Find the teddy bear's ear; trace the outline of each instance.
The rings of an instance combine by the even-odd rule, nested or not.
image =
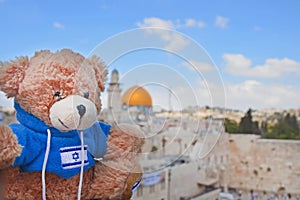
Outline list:
[[[19,87],[19,85],[22,81],[25,75],[25,72],[29,65],[29,61],[28,57],[19,57],[15,59],[16,60],[5,62],[0,62],[0,89],[4,92],[5,92],[7,97],[13,97],[17,95]]]
[[[105,85],[108,73],[106,66],[97,56],[92,56],[89,60],[93,66],[93,67],[95,71],[96,78],[97,80],[98,86],[102,92],[105,88]]]

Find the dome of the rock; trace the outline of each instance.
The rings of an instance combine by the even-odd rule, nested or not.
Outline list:
[[[142,87],[140,86],[134,86],[125,91],[125,92],[122,97],[122,104],[128,106],[141,106],[152,107],[152,99],[148,91]]]

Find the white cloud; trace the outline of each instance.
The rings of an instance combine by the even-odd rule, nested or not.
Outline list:
[[[226,28],[229,22],[229,19],[221,16],[217,16],[215,20],[215,25],[220,28],[222,29]]]
[[[54,22],[53,24],[53,28],[54,27],[58,29],[64,29],[64,25],[59,22]]]
[[[153,104],[155,107],[167,109],[171,108],[174,110],[182,110],[189,106],[202,106],[206,105],[213,106],[218,106],[225,107],[225,100],[224,89],[222,85],[218,85],[213,82],[209,83],[202,79],[198,79],[200,80],[196,82],[190,82],[183,84],[181,84],[175,87],[170,87],[169,90],[148,90],[151,95],[153,100]]]
[[[298,91],[300,90],[300,86],[289,85],[269,84],[250,79],[237,83],[227,83],[223,86],[218,84],[214,82],[206,82],[200,79],[194,87],[195,94],[199,100],[200,106],[206,105],[213,106],[224,106],[228,108],[239,109],[245,111],[249,108],[255,109],[276,108],[288,109],[291,108],[300,108],[299,104],[300,98],[300,94]],[[184,98],[189,99],[190,97],[186,95]],[[225,86],[225,97],[224,94],[224,88]]]
[[[185,26],[188,27],[192,27],[196,26],[197,23],[196,20],[189,18],[190,19],[186,19],[186,21]]]
[[[225,54],[224,53],[223,58],[225,62],[225,70],[230,73],[234,75],[244,76],[249,77],[274,78],[290,73],[293,73],[300,74],[300,63],[295,61],[288,58],[279,59],[277,58],[272,58],[266,59],[265,63],[262,65],[252,66],[252,61],[244,56],[245,55],[237,54]]]
[[[194,91],[196,92],[199,103],[200,103],[199,106],[203,106],[207,105],[213,107],[219,106],[220,107],[225,107],[226,100],[226,96],[224,86],[219,82],[212,81],[200,79],[199,80],[194,86]]]
[[[169,20],[164,20],[159,18],[153,17],[149,18],[144,18],[143,22],[139,22],[138,21],[137,26],[141,28],[152,27],[158,28],[171,29],[175,29],[175,26],[173,22]]]
[[[197,20],[190,18],[186,19],[183,24],[180,20],[173,21],[171,20],[165,20],[160,18],[154,17],[150,17],[152,18],[144,18],[142,22],[137,22],[136,25],[141,28],[150,28],[148,27],[156,28],[160,28],[163,30],[157,29],[146,30],[147,33],[159,35],[160,36],[162,40],[166,42],[165,48],[171,51],[177,51],[181,50],[189,44],[189,40],[184,37],[180,34],[169,31],[167,30],[177,30],[181,28],[189,28],[194,27],[203,28],[206,24],[202,21]]]
[[[255,109],[260,109],[277,108],[282,109],[299,108],[300,95],[299,91],[300,87],[291,85],[267,84],[252,79],[233,84],[231,83],[226,83],[225,86],[212,82],[207,82],[203,80],[199,80],[198,83],[192,84],[192,88],[185,86],[183,87],[173,88],[172,91],[178,98],[173,101],[172,107],[178,110],[182,109],[189,105],[197,105],[202,106],[206,105],[211,106],[218,106],[242,110],[245,111],[250,108]],[[167,104],[167,98],[163,99],[163,96],[167,97],[167,95],[156,93],[158,94],[153,95],[157,104],[164,105],[165,108]],[[225,87],[225,94],[224,92],[224,88]]]
[[[194,27],[203,28],[205,25],[206,24],[202,21],[198,21],[194,19],[190,18],[185,20],[185,24],[181,25],[184,27]]]
[[[201,21],[198,21],[197,23],[197,27],[201,28],[205,27],[205,23]]]
[[[205,72],[210,71],[214,69],[214,66],[208,63],[206,63],[199,61],[194,60],[190,60],[188,64],[188,62],[183,62],[182,65],[186,67],[192,71],[195,71],[196,70],[200,72]]]
[[[226,84],[227,107],[233,108],[237,108],[243,110],[250,108],[256,109],[271,108],[286,108],[284,109],[293,108],[299,108],[300,95],[299,90],[299,86],[278,85],[272,84],[265,84],[261,82],[254,80],[247,80],[237,84]]]
[[[179,19],[174,22],[175,21],[169,20],[165,20],[160,18],[154,17],[150,17],[152,18],[146,18],[142,21],[144,22],[138,22],[137,25],[138,27],[143,28],[148,27],[152,27],[168,29],[172,29],[189,28],[194,27],[203,28],[205,25],[206,24],[202,21],[191,18],[185,19],[186,20],[182,23]]]
[[[173,22],[169,20],[163,20],[159,18],[151,17],[153,18],[145,18],[142,23],[138,21],[137,25],[141,28],[150,28],[148,27],[157,28],[163,28],[161,29],[146,29],[145,31],[150,34],[154,34],[157,35],[166,43],[164,47],[166,50],[173,51],[179,51],[183,49],[189,44],[189,40],[184,37],[179,33],[173,32],[165,29],[175,30],[176,28]]]
[[[249,70],[252,64],[251,60],[247,58],[241,54],[223,54],[222,58],[223,58],[226,63],[225,62],[225,67],[227,71],[234,74],[235,73],[240,73],[240,75],[245,73],[245,71]]]
[[[157,104],[168,109],[171,108],[174,110],[182,110],[190,105],[200,105],[201,102],[199,101],[198,96],[199,96],[198,91],[196,91],[192,88],[193,87],[186,84],[184,85],[179,86],[172,88],[171,89],[171,97],[168,92],[163,95],[156,93],[155,96],[158,103]],[[168,104],[171,103],[171,105]],[[166,98],[161,98],[164,97]],[[170,97],[170,101],[169,100]]]
[[[170,33],[170,35],[168,36],[166,40],[169,43],[164,47],[167,49],[171,51],[177,52],[181,50],[185,47],[191,42],[184,37],[178,33]]]

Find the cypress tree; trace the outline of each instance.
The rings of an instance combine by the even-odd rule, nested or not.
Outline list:
[[[253,132],[253,128],[252,115],[252,111],[250,108],[246,113],[244,117],[242,117],[240,122],[239,125],[239,132],[242,133],[252,134]]]

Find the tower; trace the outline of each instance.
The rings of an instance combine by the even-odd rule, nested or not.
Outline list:
[[[108,96],[108,109],[110,110],[115,114],[117,114],[117,112],[120,112],[121,108],[121,90],[119,80],[119,72],[115,69],[114,69],[111,74],[111,77],[108,89],[107,88]]]

